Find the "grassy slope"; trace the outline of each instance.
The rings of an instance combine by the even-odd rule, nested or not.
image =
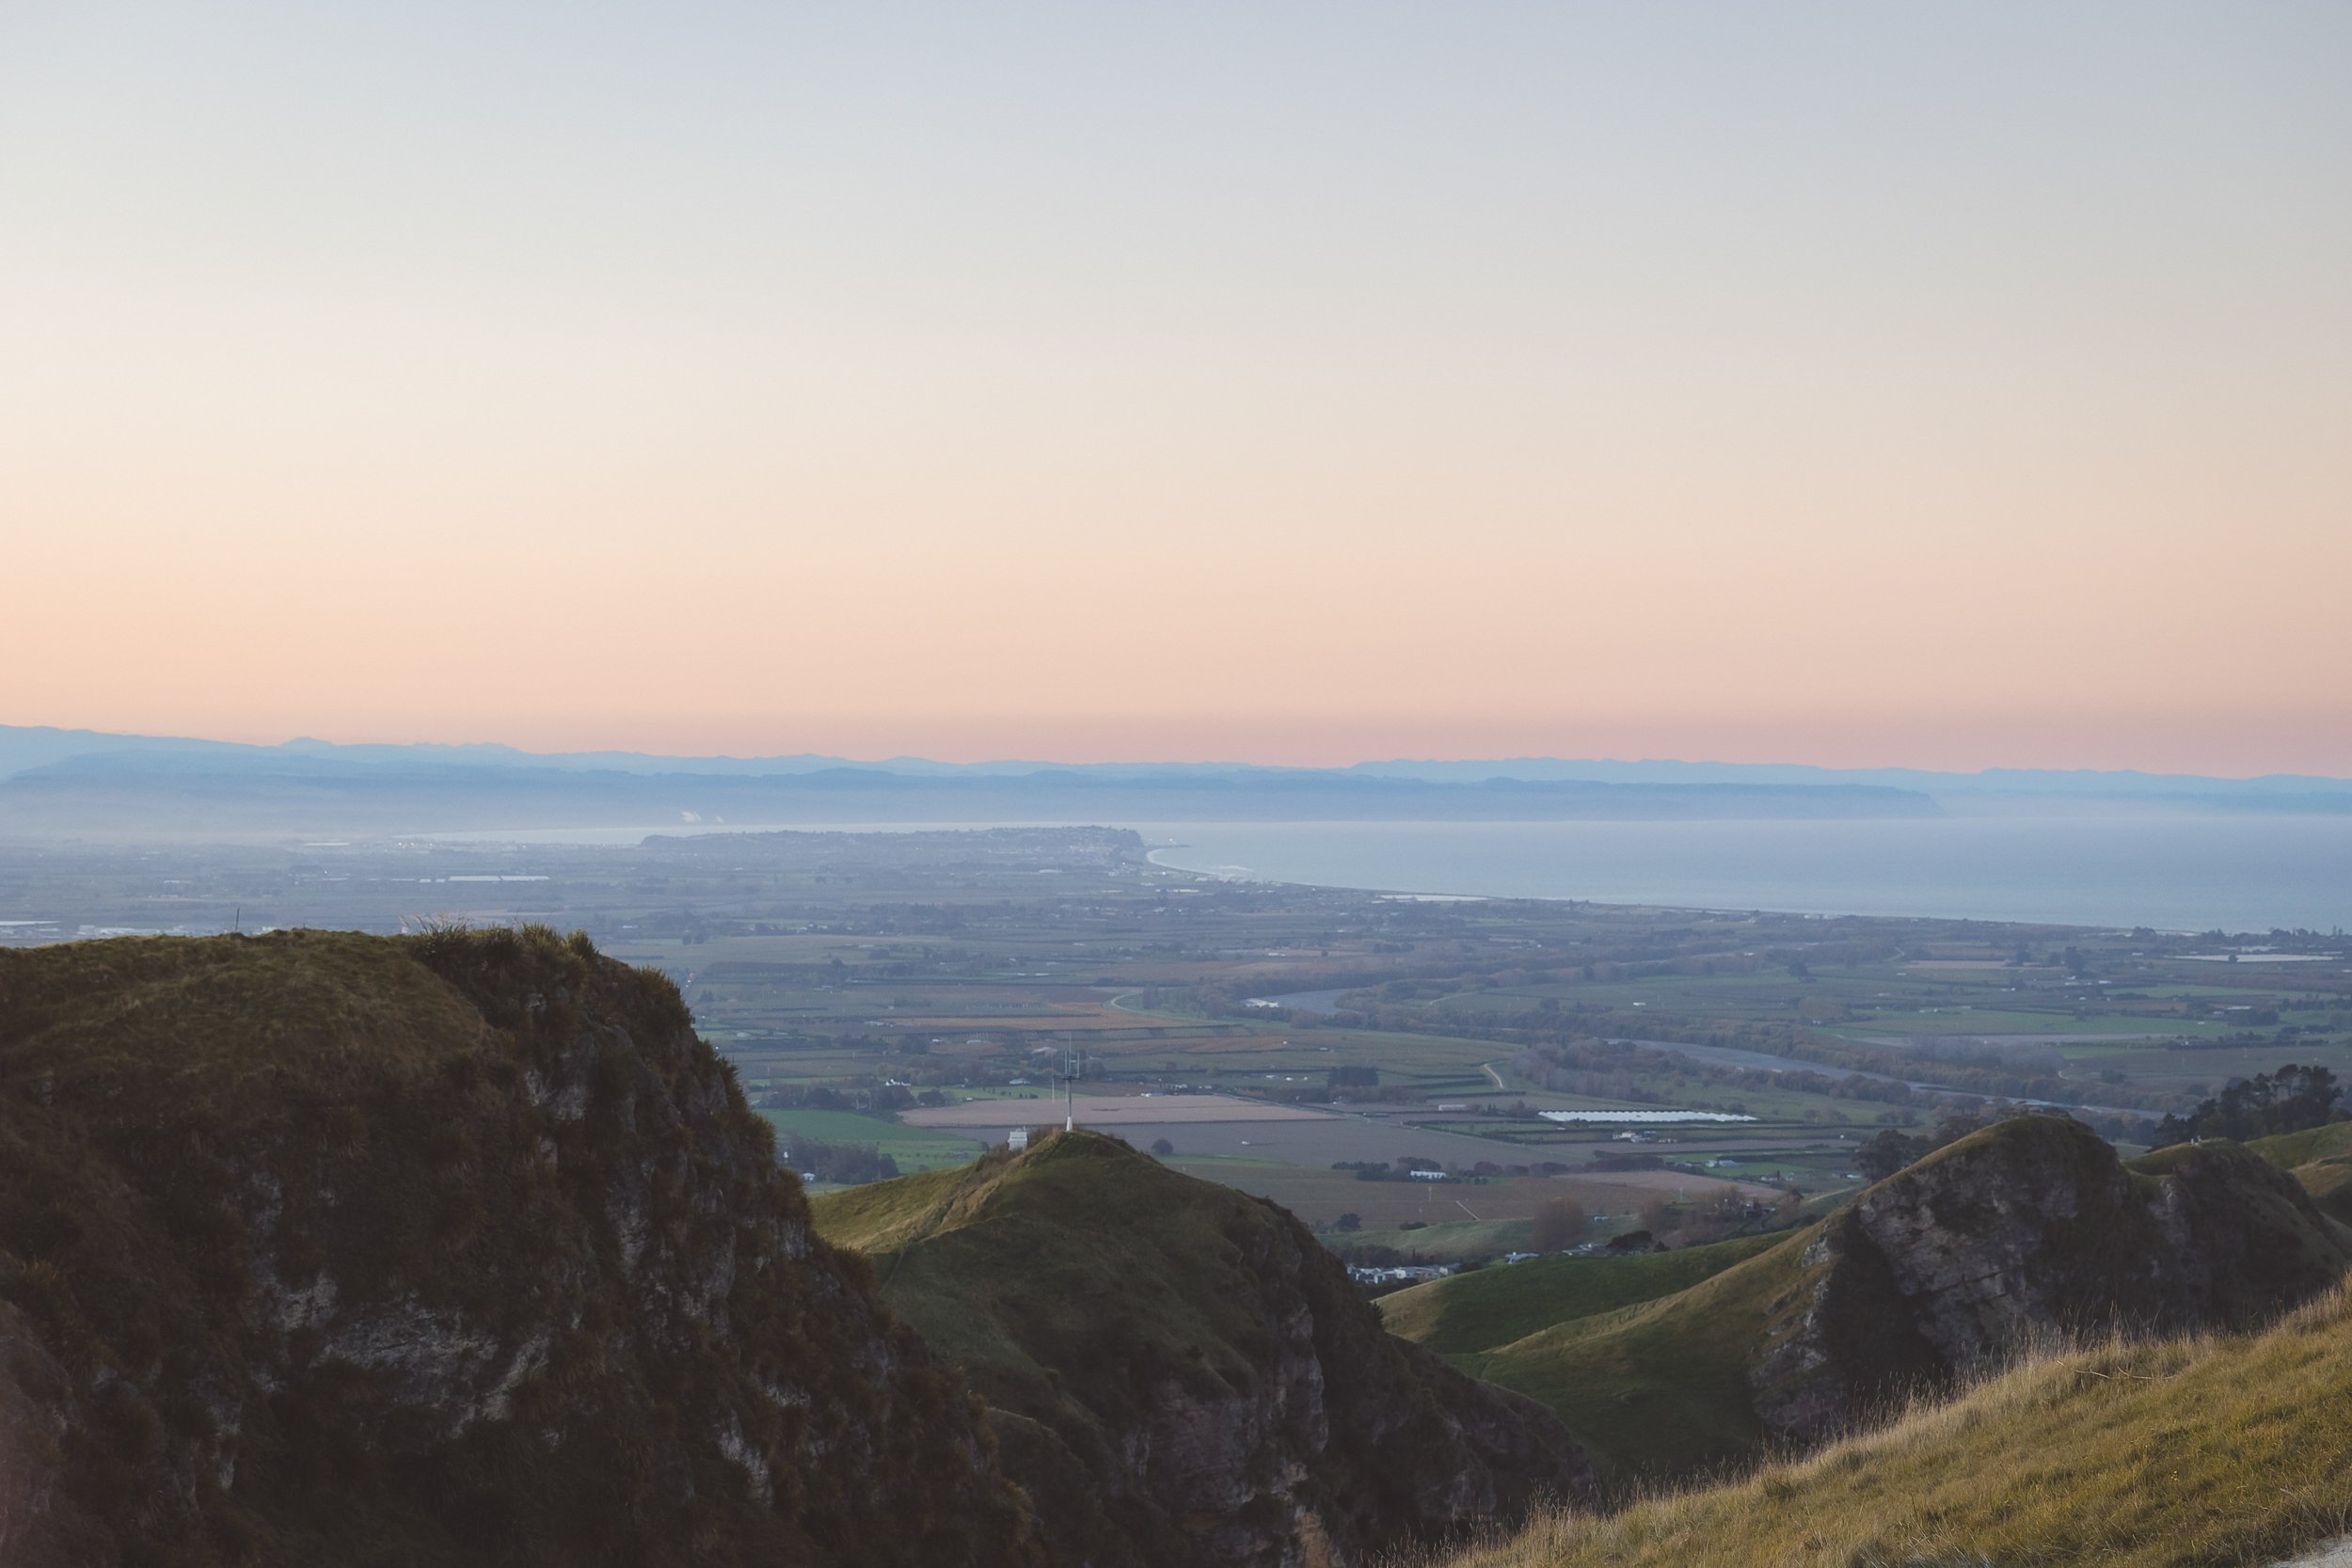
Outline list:
[[[1552,1407],[1613,1476],[1680,1474],[1740,1461],[1762,1440],[1762,1431],[1752,1405],[1747,1369],[1778,1305],[1795,1301],[1807,1270],[1802,1255],[1816,1232],[1810,1228],[1769,1239],[1772,1244],[1670,1295],[1546,1327],[1484,1353],[1459,1358],[1464,1369]]]
[[[2291,1172],[2324,1212],[2345,1224],[2352,1224],[2352,1120],[2301,1132],[2255,1140],[2247,1147]]]
[[[1756,1236],[1663,1253],[1548,1258],[1434,1281],[1382,1298],[1378,1305],[1389,1330],[1450,1357],[1473,1357],[1553,1325],[1643,1303],[1677,1292],[1775,1244],[1775,1237]]]
[[[1747,1461],[1764,1436],[1753,1408],[1748,1367],[1778,1328],[1773,1317],[1802,1308],[1810,1272],[1802,1255],[1816,1233],[1810,1226],[1789,1236],[1722,1244],[1706,1276],[1678,1291],[1672,1285],[1614,1309],[1561,1310],[1546,1321],[1537,1291],[1512,1278],[1512,1270],[1441,1283],[1475,1291],[1451,1306],[1445,1290],[1425,1286],[1387,1298],[1384,1314],[1392,1329],[1446,1354],[1466,1370],[1547,1404],[1560,1414],[1612,1479],[1687,1475]],[[2232,1159],[2232,1146],[2161,1150],[2128,1166],[2141,1184],[2182,1162]],[[2284,1153],[2326,1157],[2334,1143],[2300,1133],[2311,1142]],[[1685,1253],[1634,1260],[1669,1270]],[[1961,1157],[1963,1145],[1931,1155],[1934,1160]],[[1516,1339],[1507,1331],[1528,1324]]]
[[[820,1235],[872,1258],[889,1298],[935,1353],[964,1367],[990,1402],[1027,1416],[1059,1408],[1057,1367],[1100,1368],[1110,1373],[1092,1391],[1111,1404],[1140,1394],[1151,1370],[1169,1368],[1246,1388],[1259,1376],[1248,1353],[1263,1332],[1243,1305],[1251,1293],[1242,1257],[1227,1232],[1262,1212],[1254,1200],[1170,1173],[1147,1159],[1057,1138],[1017,1160],[998,1152],[964,1167],[907,1177],[825,1196],[811,1204]],[[1190,1280],[1170,1276],[1180,1259]]]
[[[2352,1397],[2352,1303],[2341,1290],[2264,1333],[2091,1349],[2033,1361],[1950,1402],[1734,1483],[1645,1500],[1604,1519],[1554,1518],[1504,1545],[1452,1559],[1452,1568],[1855,1568],[1898,1564],[2101,1564],[2115,1568],[2187,1568],[2275,1561],[2352,1526],[2352,1426],[2341,1414]]]
[[[811,1203],[817,1225],[830,1242],[870,1256],[894,1251],[927,1232],[932,1212],[949,1196],[969,1186],[970,1171],[961,1167],[915,1174],[830,1194]]]
[[[1294,1218],[1263,1200],[1186,1176],[1096,1132],[1052,1133],[1019,1156],[995,1151],[967,1168],[898,1179],[817,1198],[811,1208],[822,1236],[869,1256],[886,1296],[935,1354],[961,1366],[992,1409],[1009,1465],[1053,1524],[1063,1560],[1152,1564],[1254,1560],[1256,1531],[1289,1540],[1285,1497],[1298,1500],[1322,1523],[1332,1560],[1363,1560],[1389,1542],[1454,1535],[1475,1511],[1521,1519],[1534,1499],[1580,1485],[1583,1465],[1553,1421],[1385,1334],[1340,1266]],[[1297,1391],[1317,1386],[1322,1414],[1309,1418]],[[1292,1541],[1313,1560],[1312,1530]]]

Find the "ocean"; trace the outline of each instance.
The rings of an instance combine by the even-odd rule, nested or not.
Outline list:
[[[2192,931],[2352,928],[2352,816],[2198,815],[2091,817],[1971,816],[1916,819],[1772,821],[1322,822],[1133,824],[1155,845],[1153,859],[1171,867],[1275,880],[1425,895],[1563,898],[1706,909],[1960,918]]]

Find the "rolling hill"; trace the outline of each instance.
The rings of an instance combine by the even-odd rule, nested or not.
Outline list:
[[[1581,1456],[1548,1411],[1473,1381],[1384,1331],[1340,1265],[1293,1216],[1268,1203],[1171,1170],[1112,1138],[1086,1132],[1054,1134],[1016,1157],[1000,1151],[975,1164],[827,1195],[815,1205],[819,1232],[871,1258],[884,1294],[940,1358],[961,1365],[990,1406],[1009,1471],[1033,1494],[1057,1561],[1155,1568],[1364,1562],[1395,1544],[1433,1541],[1523,1513],[1539,1496],[1581,1494],[1587,1483]]]
[[[1915,1396],[1946,1390],[2042,1342],[2114,1327],[2143,1335],[2255,1323],[2329,1287],[2352,1259],[2352,1233],[2321,1212],[2301,1185],[2258,1156],[2229,1143],[2167,1149],[2126,1166],[2090,1131],[2064,1117],[2035,1116],[2008,1120],[1953,1145],[1870,1189],[1822,1221],[1742,1259],[1718,1249],[1692,1268],[1724,1262],[1689,1287],[1609,1307],[1610,1293],[1638,1297],[1643,1281],[1576,1290],[1563,1277],[1550,1323],[1532,1289],[1505,1300],[1511,1282],[1470,1275],[1397,1296],[1388,1321],[1484,1377],[1555,1408],[1619,1486],[1747,1463],[1763,1450],[1819,1444]],[[1664,1283],[1657,1259],[1615,1259],[1646,1267],[1650,1283]]]
[[[2028,1568],[2063,1564],[2120,1568],[2249,1568],[2281,1561],[2352,1531],[2352,1425],[2342,1418],[2352,1393],[2352,1300],[2339,1288],[2259,1333],[2104,1342],[2081,1349],[2040,1354],[1943,1403],[1925,1405],[1868,1433],[1833,1442],[1800,1461],[1762,1465],[1736,1481],[1641,1497],[1609,1515],[1552,1513],[1509,1540],[1480,1551],[1430,1558],[1454,1568],[1952,1568],[1964,1564]]]
[[[2319,1128],[2254,1140],[2246,1146],[2293,1176],[2321,1209],[2341,1223],[2352,1225],[2352,1121],[2339,1121]]]

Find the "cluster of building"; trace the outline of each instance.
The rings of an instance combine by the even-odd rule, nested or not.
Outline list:
[[[1349,1265],[1348,1272],[1352,1279],[1362,1285],[1380,1285],[1412,1283],[1448,1276],[1457,1272],[1457,1266],[1450,1264],[1417,1264],[1390,1266],[1368,1266]]]

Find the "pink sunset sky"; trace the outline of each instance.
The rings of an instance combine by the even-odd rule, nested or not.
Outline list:
[[[253,739],[501,740],[532,749],[1281,762],[1529,755],[2352,773],[2352,11],[2335,5],[836,7],[34,5],[0,15],[0,721]]]

